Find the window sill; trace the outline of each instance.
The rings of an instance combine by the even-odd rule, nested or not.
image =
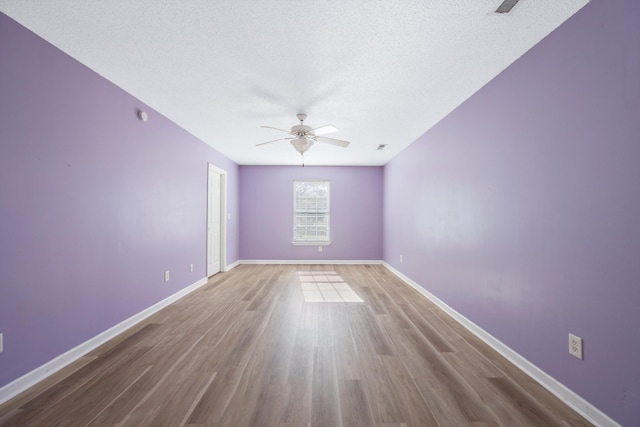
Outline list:
[[[321,241],[323,242],[294,242],[296,241],[292,242],[292,245],[301,246],[327,246],[331,244],[331,242]]]

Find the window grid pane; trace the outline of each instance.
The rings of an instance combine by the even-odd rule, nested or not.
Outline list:
[[[302,243],[325,242],[329,242],[329,181],[294,181],[294,242]]]

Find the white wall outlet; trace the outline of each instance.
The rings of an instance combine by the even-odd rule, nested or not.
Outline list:
[[[322,250],[322,246],[318,246],[318,251],[321,252],[322,252],[323,248]]]
[[[400,261],[402,264],[403,260],[403,255],[400,255]]]
[[[4,334],[0,333],[0,353],[4,352],[3,351],[3,335]]]
[[[569,353],[575,357],[583,360],[583,342],[582,338],[576,336],[570,333],[569,334]]]
[[[194,270],[193,264],[190,264],[190,272],[193,272]]]
[[[229,221],[231,218],[231,213],[228,213],[227,218]]]
[[[164,275],[164,279],[165,281],[169,281],[170,279],[170,271],[165,271]]]

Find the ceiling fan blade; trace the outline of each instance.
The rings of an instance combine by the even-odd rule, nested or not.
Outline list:
[[[351,143],[347,141],[330,138],[324,137],[315,137],[314,139],[320,142],[327,143],[333,145],[339,146],[345,148]]]
[[[292,137],[288,137],[290,138],[281,138],[274,140],[269,141],[257,144],[255,145],[258,146],[259,146],[283,140],[288,140],[295,139]]]
[[[317,136],[332,133],[333,133],[340,131],[335,127],[332,125],[327,125],[313,129],[313,133]]]
[[[290,133],[290,130],[286,130],[282,129],[269,126],[261,126],[261,128],[266,128],[282,131],[288,133]]]

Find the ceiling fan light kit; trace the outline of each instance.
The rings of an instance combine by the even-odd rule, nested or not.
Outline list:
[[[291,143],[297,151],[301,154],[303,154],[313,145],[314,141],[303,136],[301,136],[291,141]]]
[[[332,125],[323,126],[315,129],[310,126],[303,124],[308,115],[301,113],[296,115],[301,124],[292,127],[290,131],[269,126],[262,126],[262,127],[286,132],[292,136],[256,144],[256,146],[259,146],[283,140],[289,140],[294,148],[303,156],[306,151],[316,142],[321,142],[346,148],[350,143],[346,141],[329,138],[320,135],[336,132],[339,130]]]

